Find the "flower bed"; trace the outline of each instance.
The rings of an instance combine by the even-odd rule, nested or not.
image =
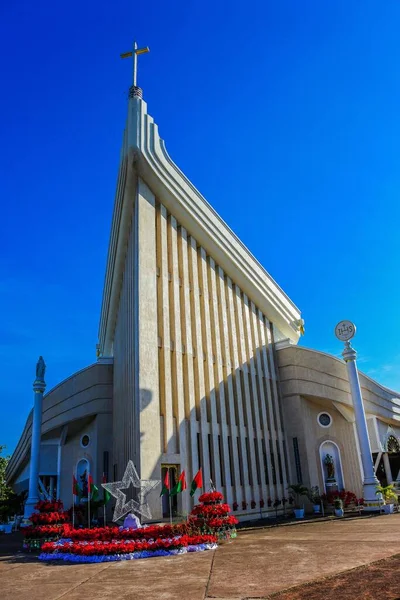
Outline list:
[[[223,495],[221,492],[215,491],[214,492],[210,492],[202,494],[199,498],[199,502],[201,503],[208,504],[212,504],[221,503],[223,499]]]
[[[331,492],[327,494],[323,494],[321,497],[323,501],[325,506],[329,507],[333,507],[335,503],[335,500],[342,500],[343,504],[345,510],[357,510],[359,506],[362,506],[364,502],[362,498],[358,499],[355,494],[349,491],[343,490],[341,491]]]
[[[146,540],[142,539],[134,540],[121,540],[81,542],[76,542],[65,539],[44,544],[39,559],[44,561],[55,560],[61,560],[73,562],[104,562],[163,556],[208,550],[216,548],[217,537],[213,535],[198,535],[194,536],[183,535],[172,538]]]
[[[33,513],[30,517],[30,521],[35,525],[49,525],[53,524],[64,523],[68,521],[70,516],[65,512],[45,512],[43,513]]]
[[[63,511],[63,504],[60,500],[54,501],[49,501],[45,500],[47,501],[40,501],[35,505],[35,509],[41,513],[58,512],[56,513]]]
[[[191,513],[193,515],[203,516],[208,518],[212,516],[225,516],[229,514],[230,510],[230,506],[227,504],[204,504],[200,505],[195,505]]]
[[[46,538],[59,537],[64,535],[64,525],[60,524],[61,525],[44,525],[36,527],[30,526],[23,529],[23,533],[26,540],[27,539]]]
[[[30,518],[33,525],[29,527],[24,528],[23,532],[24,536],[23,548],[26,550],[39,550],[43,543],[56,540],[60,538],[64,535],[64,529],[65,525],[68,520],[68,514],[63,511],[63,505],[61,501],[40,501],[35,505],[35,509],[39,511],[38,513],[33,513]]]
[[[174,525],[160,525],[146,526],[135,530],[131,529],[123,529],[116,527],[108,527],[84,529],[74,529],[68,525],[64,526],[63,533],[63,537],[67,538],[73,541],[95,541],[128,540],[136,540],[140,539],[145,540],[169,538],[191,533],[191,528],[185,523]]]
[[[223,495],[219,492],[215,491],[203,494],[199,498],[200,504],[195,505],[191,512],[189,519],[189,524],[193,527],[198,528],[201,533],[205,534],[210,533],[216,535],[219,541],[227,540],[236,537],[236,524],[239,522],[237,518],[229,514],[230,510],[230,506],[226,503],[222,503],[223,499]]]

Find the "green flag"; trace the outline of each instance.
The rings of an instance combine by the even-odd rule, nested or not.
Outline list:
[[[98,501],[99,497],[99,491],[98,487],[94,484],[92,484],[91,489],[91,501],[95,501],[94,502]]]
[[[177,484],[173,488],[170,493],[171,496],[175,495],[178,493],[180,493],[187,488],[186,483],[185,475],[185,471],[183,471],[179,477]]]
[[[109,491],[103,487],[103,501],[105,506],[110,500],[111,498],[111,495]],[[106,479],[105,474],[103,474],[102,481],[102,483],[106,483],[107,482]]]

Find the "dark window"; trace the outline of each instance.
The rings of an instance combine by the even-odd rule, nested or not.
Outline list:
[[[295,462],[297,479],[298,483],[302,483],[302,475],[300,459],[298,443],[298,441],[297,437],[293,437],[293,446]]]

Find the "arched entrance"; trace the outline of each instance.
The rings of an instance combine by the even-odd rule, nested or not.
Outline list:
[[[88,498],[88,479],[90,471],[90,467],[88,459],[80,459],[77,464],[76,469],[76,478],[82,495],[81,497],[83,500]]]
[[[386,486],[393,482],[400,481],[400,444],[398,438],[393,434],[389,434],[384,445],[384,451],[373,455],[376,468],[376,474],[379,481],[382,486]]]
[[[341,490],[345,488],[344,484],[341,459],[340,450],[335,442],[328,440],[320,444],[320,459],[322,476],[325,492]]]

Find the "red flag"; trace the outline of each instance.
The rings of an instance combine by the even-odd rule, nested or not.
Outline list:
[[[170,487],[169,472],[169,470],[168,469],[167,469],[164,480],[164,485],[169,491]]]
[[[72,489],[73,495],[80,496],[81,496],[81,491],[78,485],[78,484],[77,480],[74,475],[73,476],[73,484]]]
[[[160,497],[164,495],[168,495],[170,488],[169,469],[167,468],[166,472],[162,489],[160,495]]]
[[[198,472],[196,474],[192,482],[190,495],[193,496],[196,490],[203,487],[202,471],[201,467]]]
[[[185,475],[185,471],[182,471],[181,475],[180,475],[179,479],[181,482],[182,487],[182,491],[187,489],[187,487]]]
[[[90,473],[88,476],[88,494],[92,493],[91,492],[91,488],[94,483],[93,479]]]

